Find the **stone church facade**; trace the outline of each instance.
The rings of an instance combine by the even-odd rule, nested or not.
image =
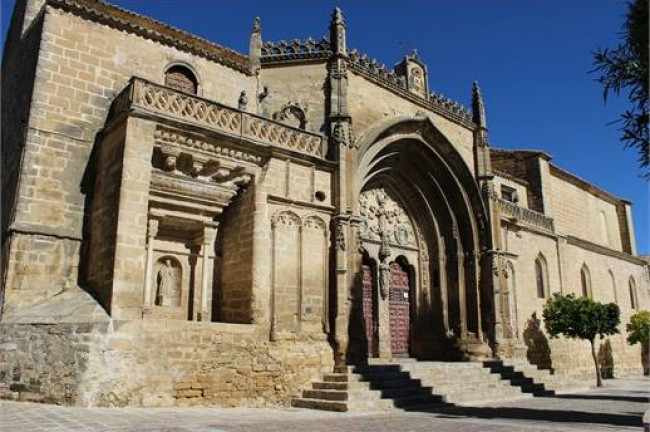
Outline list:
[[[391,71],[346,44],[346,23],[338,8],[332,13],[329,38],[274,43],[262,41],[260,21],[255,22],[246,56],[150,19],[96,0],[18,0],[3,57],[2,198],[3,295],[0,328],[0,397],[99,406],[201,404],[260,406],[282,404],[336,365],[408,357],[419,360],[472,361],[494,358],[519,358],[562,375],[591,376],[593,367],[587,343],[546,338],[540,318],[543,304],[553,292],[574,293],[621,306],[623,323],[634,311],[650,307],[648,265],[636,255],[631,205],[553,164],[549,155],[539,151],[496,149],[489,144],[485,110],[479,86],[473,85],[471,110],[430,90],[426,65],[412,52]],[[613,375],[641,374],[640,348],[626,346],[623,333],[601,342]]]

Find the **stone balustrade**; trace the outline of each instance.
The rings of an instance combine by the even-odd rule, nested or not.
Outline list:
[[[549,231],[554,231],[554,219],[543,214],[518,205],[510,201],[498,199],[500,213],[502,217],[514,219],[519,223],[520,223]]]
[[[325,155],[324,141],[322,136],[289,126],[212,101],[188,94],[138,78],[132,78],[129,84],[115,99],[111,108],[111,116],[115,117],[130,109],[139,109],[177,119],[243,139],[281,148],[321,158]]]

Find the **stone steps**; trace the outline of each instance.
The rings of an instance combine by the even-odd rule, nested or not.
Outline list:
[[[531,377],[510,364],[490,362],[481,363],[441,362],[419,362],[409,359],[401,359],[382,363],[375,361],[367,365],[351,365],[335,366],[333,373],[323,374],[322,381],[314,382],[311,389],[305,390],[301,398],[295,398],[291,404],[296,407],[336,411],[374,411],[411,410],[447,406],[451,404],[467,405],[552,394],[537,377],[544,376],[543,371]]]
[[[540,369],[533,365],[522,362],[492,360],[483,362],[483,366],[492,373],[501,377],[501,379],[510,381],[513,386],[519,386],[524,392],[533,394],[536,396],[545,396],[552,395],[559,391],[570,391],[585,387],[584,385],[565,376],[560,376],[553,374],[548,370]]]

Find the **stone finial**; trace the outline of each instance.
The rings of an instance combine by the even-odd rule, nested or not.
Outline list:
[[[336,54],[346,55],[346,27],[342,12],[340,8],[337,7],[333,10],[330,25],[330,38],[332,51]]]
[[[249,46],[249,63],[251,72],[255,73],[260,70],[261,66],[262,43],[261,36],[261,21],[259,17],[256,17],[253,24],[252,34],[251,34]]]
[[[487,128],[485,109],[480,87],[478,82],[474,80],[472,88],[472,102],[473,120],[478,126],[483,128]]]
[[[332,13],[332,24],[335,25],[339,24],[341,25],[345,25],[345,23],[343,15],[341,10],[339,7],[335,7]]]

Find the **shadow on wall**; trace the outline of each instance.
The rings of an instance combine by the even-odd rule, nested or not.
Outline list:
[[[539,368],[546,369],[552,369],[551,352],[548,340],[541,327],[541,321],[537,316],[537,312],[534,312],[527,321],[523,333],[524,342],[527,348],[526,356],[528,361]]]
[[[356,272],[354,280],[353,291],[351,295],[351,301],[348,326],[348,333],[349,337],[348,342],[346,357],[347,362],[354,364],[367,363],[368,353],[368,342],[365,330],[365,322],[363,314],[363,272]]]
[[[646,341],[642,343],[641,356],[642,364],[645,377],[646,376],[650,376],[650,341]]]
[[[600,366],[601,374],[602,379],[609,379],[614,378],[614,366],[613,353],[610,340],[606,338],[605,342],[600,344],[598,353],[597,358]]]

